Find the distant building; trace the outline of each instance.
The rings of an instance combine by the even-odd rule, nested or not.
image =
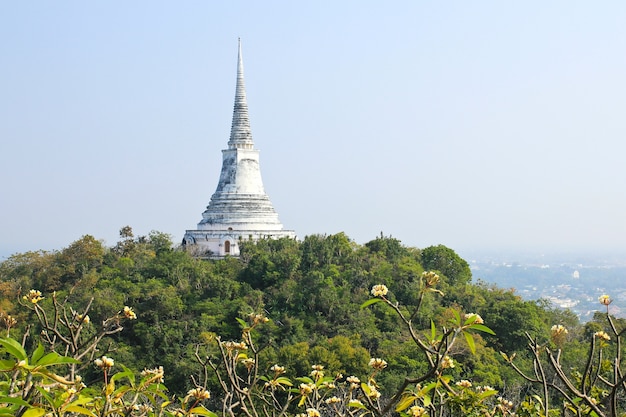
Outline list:
[[[254,147],[248,114],[248,109],[245,91],[241,42],[239,42],[237,76],[234,109],[228,149],[222,150],[223,160],[221,172],[217,188],[204,212],[196,230],[187,230],[182,242],[186,249],[192,251],[195,255],[219,258],[229,255],[239,256],[239,242],[247,240],[257,240],[263,238],[277,238],[286,237],[295,238],[295,231],[284,230],[276,212],[263,186],[259,162],[259,151]]]

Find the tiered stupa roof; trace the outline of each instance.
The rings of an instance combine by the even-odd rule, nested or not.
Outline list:
[[[295,237],[294,231],[285,230],[263,186],[259,162],[259,151],[255,149],[250,126],[245,88],[241,43],[239,41],[236,89],[232,123],[228,148],[222,151],[223,157],[222,168],[217,188],[204,212],[196,230],[187,230],[182,242],[185,246],[194,248],[199,254],[220,257],[228,255],[235,256],[239,254],[238,241],[251,239],[256,240],[266,237],[276,238],[283,237]]]

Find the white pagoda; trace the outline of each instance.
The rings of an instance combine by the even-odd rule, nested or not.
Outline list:
[[[245,89],[241,45],[239,40],[236,91],[230,138],[228,142],[228,149],[222,150],[223,159],[221,172],[217,188],[204,212],[196,230],[187,230],[183,238],[183,246],[197,256],[216,258],[239,255],[239,245],[241,241],[284,237],[295,238],[295,231],[284,230],[276,212],[263,186],[259,162],[259,152],[254,146],[249,120]]]

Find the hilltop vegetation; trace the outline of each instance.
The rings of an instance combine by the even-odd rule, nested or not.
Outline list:
[[[137,315],[137,320],[123,322],[123,330],[104,337],[88,360],[108,353],[136,372],[159,365],[164,367],[169,391],[182,394],[195,386],[192,377],[203,374],[195,353],[218,336],[223,340],[241,339],[241,318],[260,314],[269,319],[254,341],[263,347],[258,366],[265,369],[280,363],[289,378],[310,374],[312,365],[323,364],[328,374],[365,375],[370,371],[370,358],[384,358],[388,366],[375,378],[388,396],[401,386],[406,377],[429,369],[427,359],[416,345],[402,318],[391,309],[377,304],[361,308],[371,298],[374,284],[389,287],[389,305],[405,306],[407,312],[419,305],[411,321],[416,329],[446,328],[454,317],[477,314],[495,334],[475,333],[472,340],[459,339],[451,351],[458,366],[448,370],[453,380],[467,380],[476,385],[493,387],[517,404],[534,391],[530,383],[519,376],[507,362],[514,356],[520,371],[532,372],[534,357],[527,352],[530,338],[540,344],[549,344],[555,324],[565,327],[570,350],[559,359],[567,371],[585,369],[590,335],[609,328],[601,316],[583,326],[571,312],[554,309],[540,301],[524,301],[512,291],[473,281],[469,265],[451,249],[441,245],[418,249],[403,246],[397,239],[381,236],[359,246],[342,233],[331,235],[310,235],[299,241],[287,239],[241,242],[241,257],[203,261],[174,246],[168,235],[157,232],[136,238],[129,227],[122,229],[119,242],[110,249],[88,234],[60,251],[18,253],[0,264],[0,310],[18,320],[12,334],[38,335],[42,330],[33,310],[19,307],[19,299],[32,288],[43,293],[42,307],[53,313],[53,298],[77,306],[89,306],[90,321],[97,324],[129,305]],[[424,298],[423,272],[432,270],[438,274],[437,286]],[[219,392],[219,381],[209,375],[208,388]],[[87,369],[86,379],[96,380],[98,374],[96,369]],[[27,349],[36,347],[36,338],[25,339]]]

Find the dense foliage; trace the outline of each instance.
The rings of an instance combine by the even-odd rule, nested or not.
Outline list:
[[[217,391],[221,383],[215,374],[208,374],[197,352],[205,352],[205,359],[217,354],[206,347],[216,340],[236,340],[241,338],[241,318],[261,314],[269,319],[253,340],[259,351],[257,366],[264,370],[279,362],[285,369],[285,379],[310,374],[312,366],[323,364],[328,375],[367,375],[371,370],[370,358],[385,358],[385,370],[375,377],[387,396],[402,388],[407,376],[429,372],[429,359],[416,343],[405,316],[409,311],[411,325],[428,333],[433,329],[444,329],[459,316],[477,314],[494,333],[485,332],[457,341],[451,351],[458,366],[447,371],[453,380],[467,380],[478,386],[493,387],[516,404],[532,409],[533,380],[529,376],[542,358],[537,352],[554,342],[554,325],[569,329],[565,336],[571,349],[558,358],[561,367],[572,374],[584,371],[590,348],[587,341],[599,332],[612,330],[601,315],[583,327],[572,313],[552,308],[541,301],[524,301],[513,292],[481,282],[473,282],[469,265],[451,249],[441,245],[420,249],[404,247],[397,239],[381,236],[360,246],[343,234],[306,236],[302,241],[287,239],[241,242],[241,257],[216,260],[198,260],[173,245],[168,235],[157,232],[136,238],[128,226],[120,231],[120,241],[110,249],[91,236],[85,236],[60,251],[18,253],[0,264],[0,309],[4,317],[12,316],[11,336],[38,335],[45,340],[47,331],[41,315],[63,305],[88,306],[90,319],[95,324],[126,315],[123,306],[131,306],[138,319],[112,322],[111,328],[83,358],[86,363],[111,352],[132,373],[162,365],[170,393],[183,394],[196,387],[198,375],[204,375],[206,388]],[[42,291],[41,310],[20,308],[19,303],[31,288]],[[392,289],[385,299],[387,306],[373,304],[364,309],[376,284]],[[437,281],[428,296],[424,297],[424,271],[434,271]],[[37,337],[23,338],[26,349],[34,350],[39,342]],[[97,379],[100,375],[97,369],[85,367],[86,378]],[[617,321],[612,333],[621,332],[625,325]],[[621,345],[612,347],[618,357]]]

